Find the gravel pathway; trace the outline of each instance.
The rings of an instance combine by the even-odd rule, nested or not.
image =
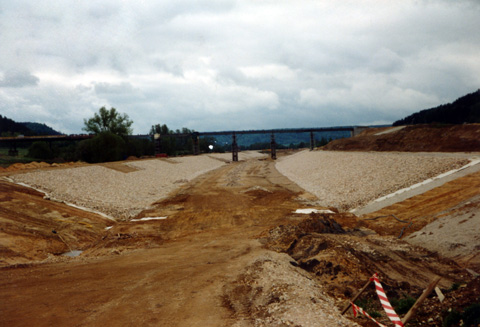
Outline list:
[[[221,161],[205,156],[185,157],[136,161],[122,164],[134,167],[136,171],[126,173],[105,167],[96,165],[59,170],[39,171],[10,176],[16,182],[21,182],[46,192],[50,198],[71,203],[104,213],[116,219],[125,219],[135,215],[156,201],[165,197],[175,189],[202,174],[224,165]]]
[[[375,199],[412,185],[450,170],[456,169],[461,167],[470,161],[463,156],[452,156],[423,153],[401,153],[314,151],[303,151],[294,155],[281,158],[276,165],[278,170],[300,186],[318,197],[318,204],[324,206],[332,206],[342,210],[347,210],[364,205]]]

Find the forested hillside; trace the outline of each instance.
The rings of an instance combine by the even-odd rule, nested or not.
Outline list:
[[[475,92],[466,95],[458,99],[452,103],[441,105],[437,107],[420,111],[395,122],[392,126],[438,123],[452,124],[475,123],[480,123],[480,89]]]
[[[15,136],[19,135],[32,136],[41,135],[39,136],[52,135],[59,135],[61,134],[45,124],[28,122],[19,123],[9,118],[0,115],[0,136],[4,137],[9,136]]]
[[[33,135],[33,133],[29,128],[22,124],[16,122],[11,119],[4,117],[0,114],[0,136],[14,136],[19,134],[28,135]]]
[[[43,135],[41,136],[48,135],[58,135],[62,134],[58,132],[45,124],[28,122],[22,122],[24,123],[19,123],[25,126],[30,130],[36,135]]]

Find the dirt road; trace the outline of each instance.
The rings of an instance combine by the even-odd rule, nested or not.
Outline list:
[[[298,197],[309,198],[301,190],[276,171],[272,162],[255,160],[228,165],[201,177],[180,190],[177,194],[166,200],[157,204],[155,209],[142,213],[141,216],[168,216],[168,220],[122,223],[115,225],[93,247],[77,258],[62,259],[58,262],[4,268],[0,270],[0,321],[7,326],[129,326],[134,325],[149,326],[231,326],[235,320],[230,309],[223,304],[223,287],[230,280],[234,280],[238,275],[253,259],[266,252],[256,238],[263,231],[282,222],[291,212],[303,205],[297,201]]]

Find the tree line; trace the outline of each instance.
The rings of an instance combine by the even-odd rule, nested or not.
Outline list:
[[[426,109],[408,116],[398,121],[394,122],[393,126],[420,124],[430,124],[434,123],[449,124],[480,123],[480,89],[475,92],[466,95],[459,98],[452,103],[441,105],[430,109]]]
[[[0,133],[2,137],[7,137],[21,135],[33,136],[35,133],[22,123],[18,123],[8,118],[1,115],[0,116]]]

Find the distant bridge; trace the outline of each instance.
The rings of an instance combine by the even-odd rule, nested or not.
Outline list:
[[[248,134],[271,134],[271,158],[275,160],[276,158],[276,149],[275,134],[286,133],[310,133],[310,149],[313,150],[315,144],[314,135],[315,132],[323,132],[344,131],[351,132],[351,136],[355,136],[362,131],[368,128],[364,126],[350,126],[346,127],[334,127],[312,128],[286,129],[253,130],[233,131],[197,132],[190,134],[173,134],[167,136],[172,136],[185,137],[192,136],[193,139],[194,155],[198,155],[200,153],[199,148],[199,136],[232,135],[232,161],[238,161],[238,152],[237,135]],[[161,135],[155,140],[155,145],[156,153],[161,153],[160,142]]]
[[[286,129],[253,130],[233,131],[196,132],[189,134],[174,134],[162,135],[156,134],[154,138],[152,135],[135,135],[129,136],[135,138],[153,138],[155,145],[155,154],[161,153],[161,144],[160,142],[162,137],[192,137],[193,141],[193,149],[194,155],[200,154],[199,145],[199,137],[204,136],[232,135],[232,161],[238,161],[238,152],[237,135],[248,134],[271,134],[271,158],[276,160],[276,149],[275,134],[288,133],[310,133],[310,149],[313,150],[315,142],[314,137],[314,132],[323,132],[346,131],[351,132],[351,136],[355,136],[362,131],[368,128],[363,126],[349,126],[347,127],[334,127],[312,128]],[[9,155],[14,156],[18,155],[17,144],[30,142],[43,141],[50,143],[56,141],[77,141],[92,138],[96,135],[90,134],[74,134],[70,135],[34,136],[0,137],[0,144],[9,144]]]

